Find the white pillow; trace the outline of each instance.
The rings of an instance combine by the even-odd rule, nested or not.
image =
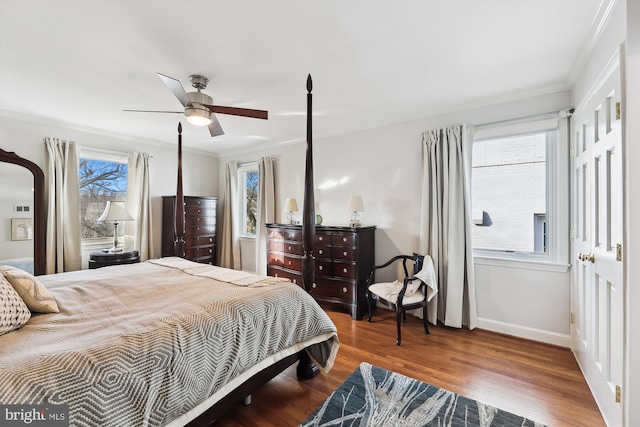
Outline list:
[[[21,327],[30,319],[31,313],[26,305],[12,286],[4,276],[0,275],[0,335],[3,335]]]
[[[57,303],[53,297],[41,282],[29,273],[23,270],[7,266],[0,266],[0,270],[4,276],[10,283],[24,301],[30,310],[34,312],[45,313],[58,313],[59,309]]]

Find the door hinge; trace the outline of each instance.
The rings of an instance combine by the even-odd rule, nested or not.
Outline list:
[[[575,240],[575,232],[574,230],[570,230],[570,236],[569,236],[571,241]]]
[[[615,114],[616,120],[620,120],[621,118],[621,106],[620,102],[616,102],[615,107]]]
[[[570,313],[570,323],[573,324],[575,323],[575,317],[574,313]]]
[[[616,385],[615,390],[615,399],[616,403],[620,403],[621,401],[621,387],[618,385]]]
[[[570,149],[570,156],[571,158],[575,158],[576,156],[576,151],[574,146],[573,145]]]
[[[617,244],[616,247],[616,261],[622,261],[622,249],[621,244]]]

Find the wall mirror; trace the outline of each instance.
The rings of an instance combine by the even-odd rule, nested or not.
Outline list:
[[[2,222],[0,232],[0,262],[4,262],[32,272],[36,275],[46,274],[45,235],[46,231],[44,177],[42,169],[34,163],[17,155],[13,152],[8,152],[0,148],[0,218]]]

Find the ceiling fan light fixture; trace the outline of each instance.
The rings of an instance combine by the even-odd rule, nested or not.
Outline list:
[[[212,121],[211,117],[211,113],[208,109],[202,108],[194,107],[185,108],[185,115],[188,121],[193,124],[197,126],[208,126]]]

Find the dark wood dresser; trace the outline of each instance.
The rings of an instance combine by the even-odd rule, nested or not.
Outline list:
[[[185,235],[186,259],[202,263],[216,265],[216,217],[217,197],[206,197],[184,196],[185,206]],[[162,239],[162,256],[173,256],[174,231],[175,223],[175,210],[176,196],[163,196]]]
[[[349,309],[353,319],[360,320],[367,307],[365,292],[366,280],[374,264],[375,254],[375,225],[356,228],[337,226],[316,226],[316,233],[313,248],[313,253],[315,260],[315,280],[309,292],[317,301],[338,304]],[[302,230],[300,225],[274,224],[267,224],[267,255],[268,275],[287,278],[302,287]]]

